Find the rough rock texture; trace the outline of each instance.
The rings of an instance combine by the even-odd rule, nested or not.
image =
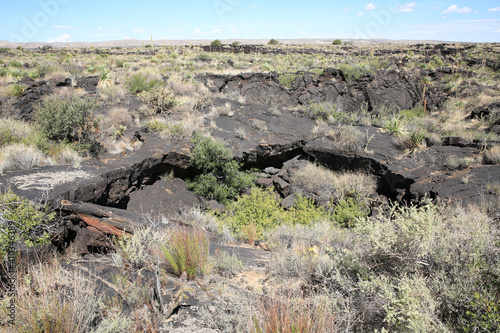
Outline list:
[[[353,82],[347,82],[342,71],[335,69],[325,69],[323,75],[315,75],[311,73],[295,73],[296,77],[289,89],[279,84],[279,74],[252,73],[232,76],[222,75],[209,75],[204,78],[205,83],[211,91],[224,93],[237,92],[244,96],[249,103],[258,103],[262,104],[271,103],[287,106],[303,105],[312,102],[331,102],[336,104],[339,109],[350,112],[359,110],[363,107],[367,107],[368,111],[377,112],[384,110],[395,110],[410,109],[422,100],[423,87],[418,78],[396,70],[386,71],[381,71],[375,74],[370,74]],[[428,101],[429,109],[435,109],[442,100],[443,96],[435,96]]]
[[[36,82],[30,78],[27,77],[20,81],[21,84],[25,84],[27,88],[13,105],[13,106],[19,110],[18,115],[20,119],[32,120],[34,108],[34,104],[40,101],[42,97],[49,94],[53,91],[46,81],[40,81]]]

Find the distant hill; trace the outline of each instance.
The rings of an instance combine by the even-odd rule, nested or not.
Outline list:
[[[144,45],[151,44],[151,40],[124,39],[126,40],[117,40],[98,42],[70,42],[69,47],[75,48],[96,47],[100,48],[117,47],[139,47]],[[406,44],[429,43],[450,43],[443,41],[417,40],[399,40],[377,39],[340,39],[344,42],[349,42],[358,45],[385,44]],[[16,43],[5,41],[0,41],[0,47],[17,48],[20,44],[22,48],[33,49],[47,45],[57,48],[67,47],[67,43],[48,43],[38,42]],[[277,39],[281,44],[301,45],[332,45],[334,38],[328,39]],[[179,45],[209,45],[213,40],[203,39],[198,40],[155,40],[154,44],[158,46]],[[270,39],[221,39],[222,44],[230,44],[237,41],[241,44],[267,44]]]

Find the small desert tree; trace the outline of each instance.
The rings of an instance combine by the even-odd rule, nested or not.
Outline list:
[[[276,39],[271,39],[268,43],[268,45],[279,45],[279,41],[275,40]]]
[[[335,39],[332,44],[333,45],[342,45],[342,41],[339,39]]]
[[[210,45],[211,46],[221,46],[222,44],[220,40],[216,39],[217,40],[212,41]]]

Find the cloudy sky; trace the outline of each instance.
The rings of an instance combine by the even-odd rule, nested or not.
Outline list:
[[[85,0],[24,0],[20,1],[0,0],[0,39],[15,42],[35,41],[40,42],[57,42],[100,41],[126,39],[160,39],[217,39],[322,38],[373,38],[460,41],[465,42],[500,42],[500,0],[472,1],[468,0],[424,1],[416,0],[412,2],[394,0],[388,1],[367,0],[336,1],[272,0],[198,0],[178,1]]]

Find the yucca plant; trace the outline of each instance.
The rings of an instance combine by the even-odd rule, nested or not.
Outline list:
[[[420,130],[415,130],[410,133],[409,138],[410,149],[414,149],[421,145],[425,139],[425,134]]]
[[[161,247],[162,252],[171,270],[176,276],[181,276],[185,271],[189,280],[193,280],[198,276],[203,276],[208,269],[209,250],[209,242],[203,231],[197,228],[193,228],[181,227],[173,230],[170,238],[169,245]]]
[[[385,122],[383,129],[393,135],[398,136],[403,135],[404,133],[404,128],[403,121],[394,117],[393,118]]]

